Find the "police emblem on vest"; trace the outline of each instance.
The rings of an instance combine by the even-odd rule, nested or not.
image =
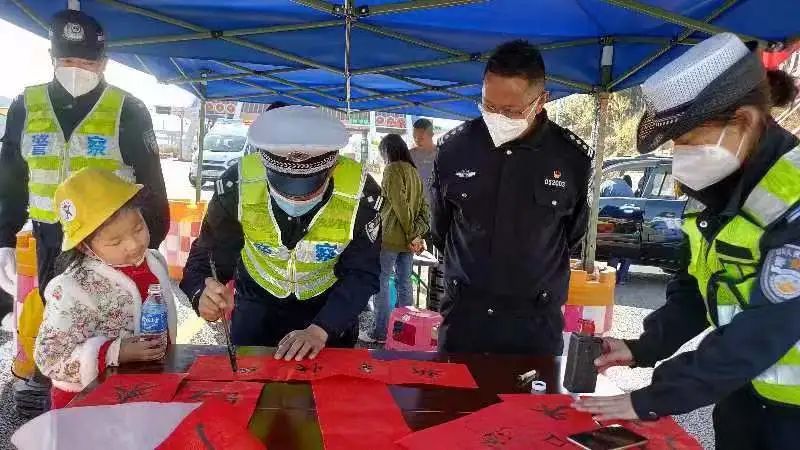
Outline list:
[[[691,250],[689,273],[697,279],[699,289],[705,301],[710,324],[717,327],[728,325],[739,312],[754,307],[770,307],[770,305],[750,305],[752,289],[758,289],[756,282],[761,259],[760,240],[769,226],[786,217],[787,213],[800,202],[800,146],[782,156],[764,176],[747,198],[740,213],[722,228],[710,243],[700,231],[696,213],[688,213],[685,218],[683,229],[689,239]],[[769,252],[761,269],[762,292],[773,303],[797,298],[800,293],[800,247],[784,246]],[[772,401],[800,406],[800,343],[796,343],[782,358],[751,382],[759,395]]]
[[[124,92],[111,86],[107,87],[91,111],[75,128],[70,138],[66,139],[51,104],[46,84],[26,88],[24,94],[26,118],[22,136],[21,152],[30,169],[29,189],[29,215],[32,220],[48,223],[56,223],[59,219],[52,200],[56,187],[72,173],[88,166],[113,171],[128,182],[135,182],[133,169],[124,164],[119,147],[119,119],[125,97]]]
[[[312,220],[307,233],[294,249],[289,249],[282,243],[280,230],[275,219],[268,192],[269,188],[264,165],[258,153],[242,157],[239,167],[239,219],[244,232],[245,242],[241,255],[243,263],[251,277],[264,289],[276,297],[285,298],[294,294],[298,300],[306,300],[321,294],[334,285],[337,280],[334,269],[340,255],[353,238],[357,210],[364,183],[361,165],[350,158],[339,157],[333,173],[334,191],[327,203],[318,211]]]

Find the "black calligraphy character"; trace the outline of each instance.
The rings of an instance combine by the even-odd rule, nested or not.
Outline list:
[[[373,372],[374,369],[372,364],[368,362],[363,362],[360,367],[360,371],[368,374]]]
[[[552,419],[560,421],[566,420],[566,412],[569,408],[565,405],[561,405],[551,408],[545,405],[541,405],[537,408],[531,408],[532,412],[533,411],[539,412]]]
[[[196,424],[195,430],[201,442],[206,450],[215,450],[215,448],[206,435],[204,428],[204,424]]]
[[[315,375],[322,371],[323,367],[317,363],[313,363],[310,367],[304,364],[297,364],[295,368],[296,372],[303,373],[310,372]]]
[[[144,396],[157,387],[157,385],[152,383],[139,383],[129,387],[125,386],[115,386],[114,388],[118,403],[126,403],[130,401],[137,400]]]
[[[243,367],[238,369],[238,374],[247,374],[255,372],[257,369],[254,367]]]
[[[412,374],[431,379],[437,379],[442,373],[442,371],[437,369],[412,367]]]
[[[233,405],[237,403],[240,399],[239,393],[237,392],[231,392],[229,393],[225,393],[224,396],[224,400]]]
[[[551,433],[542,441],[552,446],[557,447],[562,447],[566,445],[566,442],[559,437]]]
[[[490,448],[502,448],[512,440],[512,436],[510,432],[510,428],[506,427],[502,427],[498,429],[490,432],[484,433],[481,437],[481,443],[486,446]]]

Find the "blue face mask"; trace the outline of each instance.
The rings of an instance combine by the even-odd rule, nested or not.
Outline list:
[[[284,211],[288,215],[292,217],[299,217],[306,214],[321,202],[324,196],[325,189],[322,189],[318,195],[310,199],[300,201],[287,198],[273,190],[270,195],[280,209]]]

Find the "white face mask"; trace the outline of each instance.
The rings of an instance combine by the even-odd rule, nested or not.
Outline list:
[[[111,264],[106,261],[102,258],[95,252],[91,248],[88,244],[83,244],[84,249],[86,254],[91,257],[113,268],[137,267],[141,265],[146,259],[146,252],[142,253],[141,257],[135,263],[131,264]]]
[[[721,143],[728,129],[727,125],[723,130],[716,144],[690,145],[675,145],[673,154],[672,173],[675,179],[692,190],[699,191],[722,180],[740,168],[741,162],[738,157],[742,147],[743,138],[740,142],[735,155],[723,147]]]
[[[482,104],[478,105],[483,118],[495,146],[498,147],[519,137],[531,126],[529,119],[532,112],[538,110],[538,103],[539,99],[537,97],[528,114],[525,118],[517,119],[508,118],[502,114],[486,111]]]
[[[64,88],[68,92],[74,97],[78,97],[92,91],[100,83],[100,74],[84,69],[76,67],[55,67],[55,78]]]

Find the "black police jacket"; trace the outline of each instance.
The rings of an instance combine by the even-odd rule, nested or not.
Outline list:
[[[126,94],[121,113],[119,135],[121,155],[125,164],[133,168],[137,183],[145,185],[143,215],[150,229],[150,248],[157,248],[166,236],[169,226],[169,209],[157,145],[150,116],[145,104],[130,94]],[[27,220],[29,171],[26,162],[22,156],[20,146],[26,115],[24,98],[21,94],[12,103],[8,112],[5,133],[0,151],[0,247],[15,247],[16,236]],[[94,90],[77,98],[73,97],[55,80],[48,83],[48,93],[61,128],[68,139],[76,127],[96,104],[107,84],[102,81]],[[60,224],[49,224],[34,222],[34,235],[37,241],[37,251],[39,271],[39,285],[42,290],[54,275],[53,263],[60,251],[62,236]]]
[[[542,112],[537,117],[532,131],[525,136],[495,148],[482,118],[467,122],[441,139],[432,184],[433,235],[435,246],[444,250],[446,291],[442,309],[445,317],[444,349],[466,351],[510,351],[504,341],[513,340],[521,342],[535,335],[531,323],[520,323],[518,329],[512,331],[511,321],[530,322],[531,313],[547,312],[548,339],[560,338],[560,307],[566,300],[570,272],[569,251],[579,244],[586,231],[588,216],[587,194],[593,151],[571,132],[548,120],[546,112]],[[447,341],[475,326],[474,345],[448,347]],[[459,319],[469,317],[472,327],[459,327]],[[493,334],[508,334],[492,344]],[[487,323],[475,318],[483,317]]]
[[[206,279],[211,276],[208,256],[213,254],[219,280],[224,283],[235,278],[236,298],[232,324],[232,337],[237,345],[275,345],[288,332],[315,324],[329,332],[329,346],[345,334],[351,334],[360,313],[365,307],[370,297],[379,291],[381,237],[379,209],[381,192],[380,187],[371,176],[367,177],[356,218],[353,239],[340,256],[334,270],[338,280],[335,285],[319,296],[299,302],[294,295],[284,298],[275,297],[254,281],[241,260],[241,253],[244,243],[244,234],[238,218],[238,164],[228,169],[216,183],[216,189],[203,222],[199,238],[193,243],[180,286],[191,300],[195,310]],[[291,249],[305,236],[309,225],[316,214],[332,195],[334,183],[330,183],[323,199],[314,209],[299,217],[289,217],[272,200],[272,208],[284,245]]]
[[[771,268],[762,262],[749,302],[751,307],[737,315],[730,324],[713,330],[706,335],[696,350],[683,353],[660,364],[654,371],[652,384],[631,393],[633,406],[640,418],[653,419],[666,415],[681,414],[718,402],[737,390],[748,387],[751,380],[770,367],[800,340],[800,293],[791,299],[776,303],[764,291],[764,277],[769,275]],[[644,332],[639,339],[627,341],[637,366],[654,366],[658,361],[668,358],[684,344],[708,328],[707,311],[697,280],[687,272],[691,253],[685,238],[681,268],[667,285],[666,304],[647,316],[644,322]],[[698,221],[708,225],[700,230],[709,241],[738,214],[747,196],[777,160],[800,143],[794,135],[772,123],[767,128],[756,151],[743,168],[716,185],[702,191],[697,195],[708,207],[698,215]],[[761,239],[761,253],[766,260],[770,252],[785,247],[795,249],[800,247],[800,205],[796,205],[786,218],[771,226]]]

